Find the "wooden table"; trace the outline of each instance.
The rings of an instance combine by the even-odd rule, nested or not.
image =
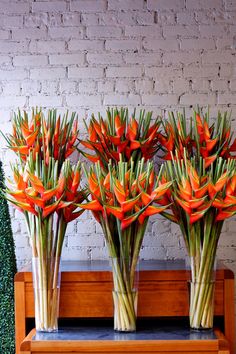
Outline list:
[[[153,353],[188,354],[192,353],[211,354],[229,354],[228,343],[219,331],[203,333],[195,332],[190,331],[188,327],[183,327],[163,326],[159,327],[147,325],[134,333],[118,333],[113,331],[112,327],[102,326],[98,327],[79,327],[71,329],[63,329],[56,333],[36,333],[33,329],[25,339],[21,345],[21,354],[39,354],[78,353],[82,354],[89,353],[105,353],[109,354],[114,353],[138,353],[147,354]]]
[[[62,276],[60,306],[60,318],[70,319],[71,318],[112,318],[113,314],[113,308],[111,291],[112,289],[112,276],[107,262],[98,261],[90,262],[77,261],[79,262],[64,262],[62,265]],[[181,318],[188,315],[188,286],[187,282],[189,274],[185,271],[185,265],[183,261],[142,261],[140,265],[138,316],[144,318],[172,318],[170,317]],[[232,354],[234,353],[233,349],[235,332],[234,325],[234,276],[233,272],[224,266],[220,264],[216,274],[215,315],[222,319],[223,325],[221,329],[229,345]],[[30,268],[26,268],[16,274],[15,279],[16,352],[18,354],[20,353],[20,344],[26,336],[30,330],[29,325],[29,319],[34,317],[34,304],[32,280],[32,275]]]

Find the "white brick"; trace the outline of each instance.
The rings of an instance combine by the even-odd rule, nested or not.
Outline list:
[[[71,40],[68,45],[69,51],[88,51],[93,51],[102,50],[104,45],[104,42],[100,40]]]
[[[230,50],[230,49],[234,48],[233,42],[233,38],[230,36],[225,37],[227,36],[223,37],[225,38],[215,39],[216,44],[216,48],[219,50]]]
[[[68,77],[71,78],[76,78],[80,79],[89,78],[102,78],[104,73],[104,71],[102,68],[90,67],[86,67],[82,68],[70,67],[68,71]]]
[[[80,83],[79,84],[79,92],[82,93],[94,93],[96,90],[96,82],[89,80],[88,81],[84,81]]]
[[[158,50],[171,51],[178,50],[179,46],[179,44],[177,40],[167,39],[152,40],[144,39],[143,43],[144,49],[151,50]]]
[[[147,0],[147,8],[150,10],[158,11],[163,10],[179,10],[184,8],[185,4],[184,5],[184,0],[174,0],[176,1],[168,0]]]
[[[47,13],[42,13],[32,14],[32,13],[24,16],[24,27],[28,28],[28,27],[32,28],[33,27],[38,27],[38,28],[42,26],[47,26],[48,24],[48,17]]]
[[[117,80],[116,83],[115,90],[120,93],[123,93],[132,92],[134,87],[134,82],[129,80],[125,80],[123,79],[121,80]]]
[[[235,94],[231,94],[227,93],[228,94],[223,94],[219,93],[218,98],[218,104],[223,104],[227,105],[229,104],[233,104],[233,103],[235,100]]]
[[[142,97],[142,102],[144,105],[148,105],[152,106],[152,105],[156,106],[165,105],[170,106],[168,105],[177,104],[178,102],[178,97],[177,95],[169,94],[157,95],[159,94],[151,95],[145,95],[145,93]]]
[[[178,77],[182,77],[182,70],[178,68],[172,67],[147,67],[145,70],[145,76],[152,78],[160,79],[161,78],[166,78],[173,79]]]
[[[201,37],[205,38],[214,37],[220,38],[218,37],[224,37],[226,30],[225,26],[217,24],[218,25],[200,25],[199,30],[200,28],[200,33]]]
[[[74,26],[72,27],[77,26],[81,23],[80,17],[80,14],[78,13],[73,13],[69,12],[67,13],[63,13],[62,18],[62,22],[64,26],[68,26],[69,27]]]
[[[4,67],[8,66],[11,66],[12,60],[10,56],[5,55],[1,55],[0,58],[0,65],[2,66],[6,66]]]
[[[176,24],[175,13],[169,11],[166,11],[162,12],[157,12],[157,22],[160,24],[165,25]]]
[[[46,39],[47,35],[46,31],[45,29],[31,28],[29,29],[13,29],[12,34],[12,36],[13,40],[38,39]]]
[[[48,63],[48,59],[46,55],[21,55],[17,56],[17,55],[13,57],[13,62],[14,66],[20,66],[33,67],[46,66]]]
[[[184,11],[182,12],[178,12],[177,15],[177,22],[178,24],[189,25],[195,24],[196,22],[194,15],[194,13],[192,12],[188,12]]]
[[[94,222],[93,223],[93,228],[88,225],[88,223],[83,223],[85,224],[81,229],[81,231],[79,227],[78,231],[78,235],[71,236],[69,240],[69,246],[76,247],[100,247],[104,246],[104,240],[102,235],[97,235],[93,232],[95,231]],[[79,222],[80,226],[82,223]]]
[[[108,10],[115,10],[119,11],[124,10],[142,10],[143,8],[143,0],[108,0]]]
[[[14,69],[12,70],[0,70],[0,76],[1,80],[19,80],[26,79],[28,76],[28,72],[24,69]]]
[[[147,37],[162,38],[162,36],[161,27],[158,25],[147,25],[145,26],[126,26],[125,29],[125,34],[126,36],[135,37]]]
[[[211,10],[199,10],[195,12],[196,22],[199,24],[212,25],[210,24],[215,23],[215,16],[213,11]]]
[[[70,95],[72,96],[67,96],[66,101],[68,105],[68,106],[75,107],[83,107],[96,106],[101,104],[101,96],[99,95],[78,95],[74,96]]]
[[[118,20],[117,13],[113,12],[109,12],[107,13],[100,13],[99,16],[99,20],[98,18],[99,25],[116,25],[118,24]],[[95,25],[95,23],[92,24]]]
[[[211,49],[215,49],[215,43],[213,39],[182,39],[180,43],[180,45],[181,49],[188,50],[194,50]]]
[[[205,63],[211,64],[216,63],[236,63],[236,59],[232,51],[209,51],[207,52],[202,54],[202,62]]]
[[[43,81],[41,84],[41,88],[40,93],[44,94],[42,95],[50,96],[50,95],[54,96],[58,94],[58,87],[59,85],[57,81],[53,81],[51,80],[49,81]]]
[[[121,54],[108,53],[104,54],[98,53],[94,54],[92,53],[88,53],[87,56],[87,60],[89,64],[122,64],[123,61],[122,56]]]
[[[228,89],[228,80],[220,80],[214,79],[213,81],[212,79],[211,86],[213,91],[227,91]],[[232,86],[230,86],[231,88],[232,91]],[[232,85],[232,82],[231,83]]]
[[[105,10],[106,10],[106,0],[85,0],[87,1],[82,0],[78,0],[76,1],[71,1],[71,3],[70,7],[71,11],[88,12],[101,12]]]
[[[169,80],[162,78],[164,79],[155,80],[154,91],[155,91],[159,93],[166,93],[170,92],[170,82]]]
[[[66,1],[55,1],[52,0],[48,1],[41,1],[33,2],[32,5],[32,12],[55,12],[65,12],[66,10]]]
[[[149,25],[154,23],[154,12],[148,12],[144,11],[146,12],[138,12],[137,15],[136,19],[138,24],[141,25]]]
[[[180,97],[180,103],[186,105],[194,105],[196,106],[197,104],[202,105],[212,105],[216,104],[216,96],[213,94],[190,94],[186,93]]]
[[[213,9],[217,8],[218,9],[223,7],[223,5],[222,0],[186,0],[186,8],[189,9]]]
[[[166,25],[168,26],[163,26],[163,36],[167,38],[180,36],[183,37],[197,37],[199,34],[198,26],[194,25]]]
[[[191,86],[193,91],[198,92],[203,92],[208,93],[210,90],[210,80],[206,79],[199,78],[195,78],[191,80]]]
[[[181,51],[179,52],[163,53],[163,63],[166,65],[174,64],[176,65],[180,65],[185,64],[184,65],[193,63],[200,62],[201,59],[200,52],[192,51]]]
[[[141,67],[136,66],[128,67],[123,67],[119,66],[121,67],[107,67],[106,72],[106,77],[125,77],[123,78],[132,77],[139,77],[142,75],[142,71]]]
[[[10,35],[10,32],[6,30],[0,30],[0,40],[4,39],[8,39]]]
[[[157,65],[161,64],[162,60],[161,55],[157,53],[148,53],[140,54],[126,53],[128,54],[124,54],[124,61],[129,64],[148,64],[152,65],[153,64]]]
[[[189,81],[184,79],[180,79],[182,78],[173,80],[173,92],[176,93],[181,94],[189,91]]]
[[[6,96],[10,95],[11,96],[20,95],[20,82],[7,82],[9,83],[4,83],[3,86],[3,95],[8,95]]]
[[[62,26],[62,19],[61,14],[55,13],[54,12],[52,13],[48,12],[50,13],[47,13],[48,19],[48,27],[55,27],[55,26],[57,27]]]
[[[81,23],[87,25],[98,25],[99,23],[99,16],[98,14],[88,13],[82,13],[81,16]]]
[[[61,107],[62,105],[62,97],[60,96],[51,96],[42,95],[38,96],[31,96],[29,99],[29,106],[31,107],[35,107],[35,106],[47,108],[50,107]]]
[[[234,0],[225,0],[225,5],[226,9],[232,11],[236,11],[236,4]]]
[[[125,106],[133,105],[135,106],[140,104],[141,102],[140,96],[138,95],[132,94],[126,95],[112,94],[106,95],[104,95],[104,104],[109,106],[112,105],[117,105],[122,106],[127,105]]]
[[[121,11],[123,12],[119,12],[115,13],[118,15],[118,23],[122,25],[136,25],[137,23],[137,16],[136,11],[131,11],[125,12]]]
[[[27,80],[28,81],[23,81],[21,82],[21,86],[22,94],[27,96],[32,95],[36,95],[39,91],[39,83],[37,81]]]
[[[1,54],[2,53],[19,53],[26,52],[28,48],[28,43],[23,41],[19,42],[13,41],[0,41]]]
[[[209,66],[199,67],[195,65],[192,65],[184,67],[184,77],[214,77],[218,75],[218,72],[219,70],[217,66]]]
[[[120,27],[110,26],[88,26],[87,29],[87,36],[90,38],[120,38],[122,33],[122,31]]]
[[[98,82],[98,92],[109,93],[113,92],[114,90],[114,83],[113,81],[109,81],[107,80],[103,82]]]
[[[137,80],[136,78],[135,83],[135,88],[137,92],[143,93],[147,93],[152,91],[153,89],[153,85],[154,85],[152,80],[148,79],[139,79]]]
[[[110,50],[115,52],[122,51],[131,51],[138,50],[140,47],[140,42],[137,40],[128,40],[124,39],[122,40],[106,40],[105,45],[106,50]]]
[[[49,37],[51,37],[53,39],[64,39],[77,38],[82,39],[83,37],[84,28],[82,27],[73,27],[73,31],[70,27],[59,28],[55,27],[56,28],[50,28],[49,31]]]
[[[71,248],[65,247],[62,253],[62,260],[69,260],[73,261],[73,260],[77,261],[78,259],[82,261],[83,260],[87,260],[89,259],[90,251],[88,248],[82,247],[69,247]]]
[[[1,15],[1,17],[0,19],[3,26],[3,28],[8,29],[19,28],[23,27],[23,16],[21,15],[13,15],[9,16],[5,15]]]
[[[0,95],[0,106],[1,108],[10,107],[14,107],[14,109],[17,109],[17,107],[24,107],[26,103],[26,97],[22,96],[13,96],[15,97],[10,96],[2,97]]]
[[[55,54],[49,56],[49,60],[50,64],[55,65],[61,65],[66,66],[76,64],[74,65],[79,65],[84,64],[85,59],[84,54]]]
[[[236,80],[231,80],[230,83],[230,87],[231,91],[236,91]],[[223,82],[225,82],[224,80]]]
[[[65,52],[65,42],[63,41],[57,41],[49,40],[47,41],[41,41],[33,42],[32,45],[34,44],[34,48],[32,48],[32,52],[45,53],[60,53],[60,54]]]
[[[1,2],[0,11],[0,13],[3,13],[8,15],[11,14],[21,14],[28,13],[30,9],[29,3],[21,1],[19,2],[6,1],[8,2]]]
[[[60,91],[62,94],[67,93],[65,94],[69,94],[73,93],[72,94],[76,92],[77,82],[73,81],[67,81],[69,80],[64,81],[60,80]]]
[[[223,78],[228,78],[232,79],[231,78],[236,76],[236,67],[232,65],[226,64],[221,64],[220,67],[220,77]]]
[[[64,68],[49,68],[45,69],[31,69],[30,72],[30,78],[35,79],[47,79],[49,78],[53,80],[53,79],[57,79],[64,78],[66,74],[66,72]]]

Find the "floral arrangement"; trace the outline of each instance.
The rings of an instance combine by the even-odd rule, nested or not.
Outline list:
[[[148,220],[150,216],[164,211],[167,207],[162,201],[172,182],[160,183],[160,176],[155,176],[152,162],[145,163],[143,158],[135,166],[133,160],[130,161],[130,168],[127,162],[120,161],[116,167],[111,161],[108,165],[108,172],[103,170],[98,162],[86,172],[88,184],[88,189],[93,200],[84,204],[79,204],[80,208],[91,210],[97,221],[101,224],[110,256],[112,260],[114,287],[113,295],[115,308],[115,321],[114,325],[115,329],[123,331],[131,331],[136,329],[136,317],[137,289],[135,289],[135,273],[140,251]]]
[[[135,117],[135,111],[130,119],[127,109],[122,108],[119,110],[116,109],[107,111],[106,119],[103,119],[100,115],[98,120],[93,115],[88,126],[86,125],[89,139],[80,141],[83,146],[90,150],[93,154],[81,151],[86,158],[93,162],[99,161],[102,167],[106,169],[110,160],[117,164],[120,160],[128,162],[132,159],[135,165],[143,157],[146,161],[153,158],[159,148],[159,142],[157,133],[160,126],[160,122],[157,118],[152,124],[152,113],[141,110],[138,121]]]
[[[56,111],[52,110],[48,114],[47,120],[40,111],[33,111],[31,120],[26,112],[15,115],[13,123],[13,134],[6,137],[8,147],[16,153],[19,161],[12,165],[14,180],[10,182],[5,192],[6,198],[19,210],[24,214],[30,238],[32,250],[35,286],[35,296],[36,326],[37,330],[57,330],[57,319],[59,268],[60,260],[67,224],[81,214],[84,210],[76,211],[77,207],[75,203],[81,203],[86,197],[85,191],[80,188],[81,168],[80,161],[73,167],[67,158],[75,151],[78,137],[77,120],[74,113],[69,120],[67,114],[62,118],[58,117]]]
[[[165,150],[164,158],[169,161],[165,163],[162,175],[162,182],[173,182],[165,202],[170,204],[171,213],[165,213],[164,216],[179,224],[191,262],[191,288],[190,311],[190,326],[196,328],[211,328],[213,324],[213,301],[214,285],[213,272],[217,247],[224,220],[236,213],[236,197],[235,192],[236,184],[236,175],[235,164],[232,154],[235,149],[235,141],[231,144],[232,137],[229,116],[219,114],[215,124],[209,127],[209,114],[202,118],[199,113],[195,113],[194,118],[191,122],[189,132],[186,127],[186,118],[179,114],[176,120],[172,114],[169,121],[164,123],[166,135],[158,134]]]

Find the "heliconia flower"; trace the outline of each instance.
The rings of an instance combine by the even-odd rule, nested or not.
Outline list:
[[[80,150],[85,157],[92,162],[100,162],[101,166],[107,170],[110,159],[114,164],[118,164],[121,156],[123,162],[124,161],[128,162],[133,158],[135,165],[143,156],[146,161],[154,156],[160,145],[158,138],[158,130],[160,126],[159,120],[155,120],[152,124],[151,119],[151,113],[144,114],[146,113],[141,110],[139,119],[136,119],[134,115],[129,119],[128,110],[122,108],[119,110],[108,110],[106,119],[100,117],[97,121],[94,116],[91,119],[88,126],[86,126],[89,138],[84,141],[80,141],[83,146],[90,151],[89,152]],[[89,154],[92,149],[93,154]]]
[[[163,198],[160,206],[151,204],[159,204],[159,200],[166,194],[171,184],[170,182],[158,185],[159,181],[159,177],[155,178],[153,166],[150,162],[144,165],[144,158],[134,170],[134,165],[131,161],[131,168],[128,169],[128,163],[120,161],[117,166],[110,163],[108,167],[108,172],[104,171],[98,163],[87,172],[88,187],[93,200],[83,204],[77,204],[79,207],[91,210],[96,219],[101,225],[106,224],[102,229],[107,230],[111,227],[116,229],[118,221],[118,227],[123,233],[136,222],[137,227],[144,227],[144,222],[150,216],[162,212],[169,207],[169,199],[166,206]],[[110,226],[114,223],[114,218],[116,219],[114,227]]]
[[[216,122],[211,125],[209,123],[209,113],[204,114],[195,111],[192,119],[190,121],[189,127],[187,127],[185,115],[178,113],[176,118],[173,112],[170,115],[169,120],[163,122],[163,128],[164,132],[159,132],[158,137],[165,155],[161,157],[165,160],[178,159],[182,159],[186,157],[189,159],[193,157],[198,161],[202,158],[204,159],[205,168],[210,167],[216,160],[220,156],[224,158],[224,159],[233,158],[232,152],[236,151],[236,139],[231,145],[231,138],[232,136],[230,124],[230,116],[226,113],[218,113]]]

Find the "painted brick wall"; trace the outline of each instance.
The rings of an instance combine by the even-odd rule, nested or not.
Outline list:
[[[234,117],[236,116],[236,0],[230,0],[46,0],[42,1],[22,0],[14,1],[0,0],[0,128],[5,132],[9,131],[12,111],[19,107],[27,109],[34,105],[46,107],[57,107],[63,111],[67,108],[78,111],[80,119],[89,117],[92,112],[104,112],[107,105],[126,105],[131,108],[141,106],[156,113],[165,114],[167,109],[181,109],[185,106],[188,113],[195,104],[203,106],[210,104],[213,118],[218,109],[231,109]],[[84,213],[81,218],[69,226],[63,254],[64,259],[95,259],[107,257],[100,226],[94,222],[89,213]],[[161,218],[155,218],[150,222],[144,243],[141,258],[184,258],[185,252],[178,227]],[[21,215],[16,211],[11,210],[18,264],[21,265],[30,259],[30,248],[25,225]],[[218,254],[236,273],[236,239],[235,234],[236,218],[226,223],[222,236]],[[4,143],[1,139],[0,156],[4,162],[7,176],[9,172],[9,162],[14,156],[4,148]],[[82,134],[84,129],[81,123]]]

